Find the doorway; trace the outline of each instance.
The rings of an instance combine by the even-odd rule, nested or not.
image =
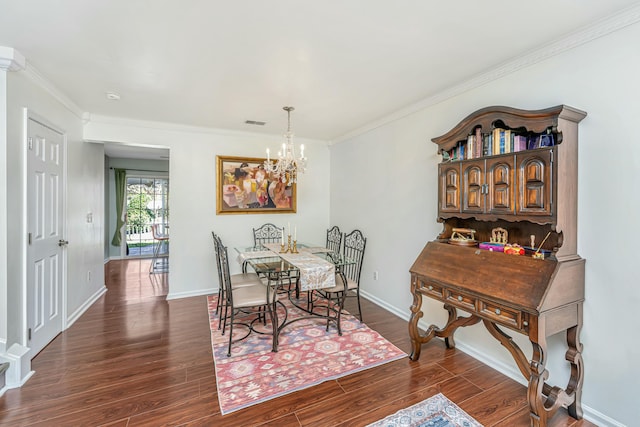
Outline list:
[[[168,256],[168,245],[162,244],[154,238],[152,227],[156,227],[160,234],[168,236],[169,224],[169,179],[165,177],[144,175],[144,176],[128,175],[126,185],[126,214],[125,219],[126,241],[126,257],[152,257],[157,247],[158,254],[164,257]]]

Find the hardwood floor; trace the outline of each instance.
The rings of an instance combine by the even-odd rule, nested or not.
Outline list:
[[[20,389],[8,390],[0,400],[0,426],[152,426],[169,425],[194,426],[362,426],[441,392],[484,425],[506,427],[529,425],[525,387],[458,350],[447,350],[440,339],[423,346],[421,359],[414,363],[407,358],[331,381],[223,416],[219,412],[205,296],[166,301],[167,285],[165,275],[148,275],[149,260],[111,261],[105,268],[108,292],[71,327],[60,335],[33,359],[34,376]],[[407,322],[364,300],[363,310],[367,324],[406,352],[410,351]],[[594,426],[590,422],[574,420],[562,409],[549,425],[571,427]]]

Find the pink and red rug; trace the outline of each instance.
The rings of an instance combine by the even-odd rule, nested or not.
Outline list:
[[[343,335],[339,336],[333,326],[326,332],[326,322],[321,319],[300,320],[289,325],[281,332],[279,339],[279,352],[271,352],[271,335],[253,333],[244,340],[233,344],[231,357],[227,357],[228,332],[223,336],[218,328],[218,316],[214,313],[217,296],[208,296],[208,307],[219,403],[222,415],[330,380],[406,357],[405,353],[349,314],[342,316]],[[294,307],[289,300],[282,299],[287,306],[288,319],[303,316],[304,312]],[[282,306],[279,310],[279,320],[285,314]],[[245,328],[237,328],[239,333],[245,333]],[[307,297],[303,293],[301,301]]]

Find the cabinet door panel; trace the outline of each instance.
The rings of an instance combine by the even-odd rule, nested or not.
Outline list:
[[[519,197],[517,211],[518,214],[529,215],[552,215],[551,181],[552,177],[552,150],[543,150],[545,151],[527,152],[517,154]]]
[[[488,188],[488,213],[497,214],[513,214],[515,209],[514,194],[514,178],[513,157],[509,156],[496,159],[487,160],[486,173]]]
[[[460,212],[460,165],[457,161],[456,163],[440,164],[439,167],[439,179],[440,183],[439,188],[439,194],[440,212]]]
[[[480,213],[484,212],[485,206],[485,197],[483,191],[482,192],[484,181],[484,161],[475,161],[471,162],[462,162],[462,176],[463,180],[462,191],[462,195],[463,202],[462,211],[469,213]]]

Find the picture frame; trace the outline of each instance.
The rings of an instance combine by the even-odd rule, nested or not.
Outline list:
[[[259,158],[232,156],[216,156],[216,214],[220,215],[227,214],[259,214],[296,213],[297,205],[297,191],[296,184],[287,185],[266,172],[264,168],[265,158]]]

